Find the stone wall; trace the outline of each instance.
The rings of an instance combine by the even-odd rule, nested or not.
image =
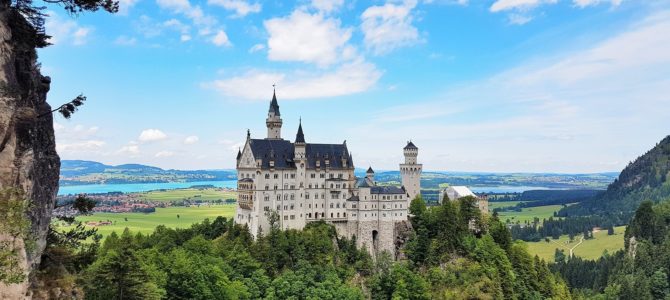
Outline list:
[[[10,0],[0,0],[0,189],[17,188],[23,191],[26,199],[30,204],[27,217],[31,223],[29,238],[34,246],[27,250],[22,240],[17,243],[20,248],[22,263],[28,273],[36,269],[46,244],[46,237],[58,188],[60,161],[56,152],[52,115],[48,112],[52,109],[46,101],[46,96],[50,86],[50,78],[42,76],[38,68],[35,46],[35,32],[19,13],[10,7]],[[0,299],[30,299],[29,280],[8,286],[0,283]],[[0,234],[0,239],[11,239],[6,235]]]

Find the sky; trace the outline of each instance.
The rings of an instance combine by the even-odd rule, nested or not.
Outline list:
[[[283,122],[282,137],[293,141],[301,118],[307,143],[347,143],[356,167],[395,170],[403,159],[401,150],[410,139],[419,147],[419,160],[426,170],[489,172],[537,172],[582,173],[618,171],[670,133],[670,1],[598,0],[451,0],[357,1],[331,0],[276,1],[242,0],[121,0],[119,14],[96,12],[72,16],[56,5],[50,5],[46,29],[53,45],[39,51],[42,73],[52,78],[48,102],[55,107],[82,93],[89,99],[70,120],[55,115],[57,150],[62,159],[92,160],[110,164],[139,163],[175,169],[234,169],[237,150],[244,145],[247,128],[254,138],[266,138],[265,120],[275,84]]]

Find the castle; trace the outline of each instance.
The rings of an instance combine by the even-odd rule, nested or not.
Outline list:
[[[405,161],[400,166],[402,186],[377,185],[372,168],[368,168],[365,178],[355,178],[353,159],[345,141],[340,144],[320,144],[307,142],[300,122],[294,142],[283,139],[281,133],[282,121],[276,95],[273,94],[266,121],[267,138],[254,140],[248,130],[245,145],[237,154],[238,198],[235,223],[247,225],[253,237],[270,230],[270,216],[276,212],[278,226],[283,229],[301,229],[310,222],[323,220],[334,225],[339,235],[349,237],[357,236],[358,247],[365,247],[372,255],[387,250],[391,255],[395,254],[395,238],[397,225],[408,219],[410,201],[420,194],[420,177],[423,165],[417,163],[418,149],[410,140],[404,148]]]

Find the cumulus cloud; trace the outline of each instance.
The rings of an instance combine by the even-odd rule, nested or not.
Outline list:
[[[147,129],[142,131],[138,139],[139,141],[144,142],[150,142],[163,140],[167,138],[167,135],[160,130],[156,129]]]
[[[120,15],[127,15],[129,11],[139,0],[118,0],[119,5],[119,9],[117,13]]]
[[[417,0],[407,0],[399,4],[387,3],[382,6],[372,6],[366,9],[361,16],[362,22],[361,29],[364,35],[364,41],[367,48],[372,50],[376,55],[387,53],[397,48],[414,44],[420,41],[418,30],[413,24],[412,10],[416,7]]]
[[[213,44],[215,44],[217,46],[230,46],[231,44],[226,33],[222,30],[219,30],[212,38],[211,40]]]
[[[220,45],[228,45],[227,35],[224,42],[220,34],[224,30],[216,30],[215,28],[219,22],[212,16],[204,13],[201,7],[197,5],[193,5],[187,0],[157,0],[157,3],[161,8],[172,11],[173,13],[182,15],[191,20],[198,30],[198,34],[202,36],[209,36],[216,32],[216,36],[220,36],[215,40],[220,42]],[[181,40],[183,41],[190,40],[190,35],[182,33]],[[214,42],[213,37],[210,41]]]
[[[311,6],[320,11],[328,13],[331,12],[339,10],[343,5],[344,4],[344,0],[312,0],[311,2]]]
[[[493,3],[489,9],[492,12],[498,12],[510,10],[528,10],[536,7],[543,4],[552,4],[557,3],[557,0],[498,0]]]
[[[298,72],[287,74],[288,73],[257,70],[249,71],[241,75],[207,83],[203,86],[215,89],[225,96],[233,98],[240,98],[252,100],[266,100],[267,92],[257,87],[262,86],[268,86],[272,83],[276,83],[281,87],[280,94],[283,99],[311,99],[348,95],[362,92],[368,90],[378,81],[382,74],[374,65],[361,60],[344,64],[332,71]]]
[[[328,18],[321,14],[311,14],[302,10],[296,10],[291,15],[281,18],[276,18],[265,21],[264,25],[269,35],[268,44],[268,59],[275,61],[294,61],[312,63],[322,66],[328,66],[340,61],[345,50],[347,50],[346,44],[352,34],[352,28],[341,28],[341,23],[338,19]]]
[[[199,137],[194,135],[193,136],[189,136],[184,139],[183,143],[187,145],[189,145],[197,143],[199,141]]]
[[[235,16],[239,17],[243,17],[250,13],[257,13],[261,11],[261,4],[257,3],[251,3],[250,1],[236,0],[208,0],[208,4],[222,7],[226,9],[226,10],[230,10],[235,12]]]
[[[78,23],[71,19],[64,19],[54,12],[47,12],[48,18],[46,18],[45,27],[46,33],[51,36],[47,41],[54,45],[69,44],[77,46],[86,44],[88,40],[89,34],[93,31],[93,27],[79,25]]]

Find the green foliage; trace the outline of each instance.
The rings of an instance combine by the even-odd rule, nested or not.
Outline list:
[[[9,284],[23,282],[26,276],[25,271],[21,265],[20,253],[24,249],[27,253],[32,246],[32,242],[29,236],[29,231],[31,223],[26,214],[29,208],[29,202],[25,198],[22,190],[10,188],[8,189],[0,190],[0,231],[0,235],[7,239],[0,241],[0,282]]]

